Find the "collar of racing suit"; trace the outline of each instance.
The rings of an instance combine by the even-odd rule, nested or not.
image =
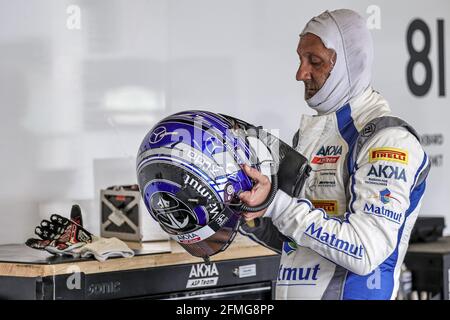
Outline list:
[[[336,119],[338,111],[347,106],[349,106],[351,111],[351,117],[354,125],[357,131],[361,131],[368,122],[378,117],[390,115],[392,113],[388,103],[381,94],[380,94],[371,87],[369,87],[359,95],[353,98],[334,112],[325,114],[313,115],[309,115],[303,114],[301,122],[302,123],[301,128],[311,133],[320,134],[329,130],[338,131]]]
[[[311,33],[320,37],[325,47],[336,51],[336,62],[328,78],[320,90],[311,98],[306,101],[309,106],[318,112],[319,115],[328,114],[336,111],[341,107],[370,87],[371,75],[371,69],[373,58],[373,47],[371,35],[366,26],[365,20],[354,11],[346,9],[331,11],[326,11],[309,21],[300,35],[301,36],[307,33]]]

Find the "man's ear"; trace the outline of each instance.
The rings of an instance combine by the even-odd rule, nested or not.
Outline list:
[[[331,56],[330,60],[331,68],[330,72],[334,67],[335,63],[336,63],[337,55],[336,51],[333,49],[327,49],[331,51]]]

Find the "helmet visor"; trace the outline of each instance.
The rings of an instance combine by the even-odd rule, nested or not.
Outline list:
[[[222,227],[209,237],[201,241],[193,243],[185,243],[179,242],[180,245],[188,252],[192,255],[197,257],[204,258],[214,255],[220,252],[225,250],[233,240],[237,233],[241,220],[241,216],[237,214],[231,214],[228,220]],[[224,210],[232,210],[227,208]]]

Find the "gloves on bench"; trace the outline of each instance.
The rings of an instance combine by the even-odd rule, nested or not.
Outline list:
[[[78,205],[73,205],[71,213],[71,220],[56,214],[51,215],[50,220],[45,219],[41,221],[40,225],[35,228],[35,233],[40,238],[31,238],[27,240],[25,244],[30,247],[35,249],[44,250],[55,255],[68,255],[74,257],[87,257],[93,255],[98,261],[104,261],[110,257],[130,257],[134,256],[134,252],[122,241],[116,238],[103,238],[95,236],[85,229],[82,225],[82,219],[81,210]]]

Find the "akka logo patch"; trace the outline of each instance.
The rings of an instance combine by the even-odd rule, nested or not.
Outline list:
[[[385,147],[381,147],[383,148],[373,148],[369,150],[369,160],[370,162],[374,162],[382,160],[402,163],[403,164],[407,164],[408,162],[408,152],[405,150],[393,148]]]
[[[402,181],[407,182],[406,176],[404,168],[398,168],[397,166],[385,165],[371,165],[371,167],[367,175],[368,176],[387,179],[404,180]]]
[[[315,208],[320,208],[326,211],[327,214],[334,215],[338,213],[338,204],[336,200],[311,200],[311,202]]]
[[[177,234],[178,242],[185,244],[195,243],[201,241],[201,237],[195,233],[191,233],[187,234],[178,235]]]
[[[331,145],[333,146],[322,146],[311,161],[312,164],[319,164],[319,165],[323,164],[336,163],[339,159],[342,154],[342,146],[335,146]]]

